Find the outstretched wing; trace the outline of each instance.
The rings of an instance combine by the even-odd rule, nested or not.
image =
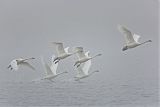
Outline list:
[[[134,34],[133,37],[135,41],[135,42],[139,43],[140,36],[136,34]]]
[[[118,29],[124,36],[126,43],[127,44],[129,44],[135,42],[132,34],[131,31],[130,31],[125,27],[121,25],[118,25]]]
[[[77,67],[77,73],[76,77],[78,78],[84,76],[85,75],[83,71],[82,66],[78,66],[80,67]]]
[[[90,74],[88,73],[91,66],[91,60],[89,60],[85,62],[82,69],[85,75],[86,75]]]
[[[44,61],[43,57],[41,57],[41,62],[46,73],[46,75],[53,75],[53,73],[47,63]]]
[[[55,42],[52,43],[55,44],[56,48],[56,53],[57,51],[58,56],[65,53],[64,46],[63,48],[63,43]]]
[[[85,75],[88,75],[89,70],[91,66],[91,60],[89,60],[85,62],[82,69]],[[89,57],[89,51],[85,53],[86,57]]]
[[[79,60],[85,58],[86,57],[84,53],[83,47],[76,47],[75,50],[77,56]]]
[[[18,70],[18,67],[17,62],[18,61],[14,60],[13,61],[12,60],[10,64],[12,69],[16,71]]]
[[[26,66],[32,69],[32,70],[36,70],[35,69],[32,65],[27,62],[21,62],[20,64],[24,66]]]
[[[64,49],[66,53],[69,53],[69,47],[67,47]]]
[[[85,54],[86,57],[89,57],[90,53],[88,50]]]
[[[50,67],[51,72],[52,70],[53,75],[57,75],[56,70],[57,72],[58,65],[58,61],[56,64],[53,62]]]

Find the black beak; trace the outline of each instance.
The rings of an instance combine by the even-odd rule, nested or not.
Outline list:
[[[149,40],[149,42],[152,42],[152,40]]]

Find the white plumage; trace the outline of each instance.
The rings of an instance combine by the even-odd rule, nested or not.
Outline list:
[[[98,54],[92,57],[88,56],[87,57],[84,53],[83,47],[76,47],[75,50],[76,54],[77,52],[78,61],[75,62],[74,66],[78,65],[77,66],[77,67],[81,65],[80,64],[92,59],[98,56],[101,56],[103,54]]]
[[[57,58],[56,56],[53,62],[57,63],[58,62],[61,60],[66,58],[76,53],[69,53],[69,47],[68,47],[64,49],[63,44],[64,43],[56,42],[52,42],[56,47]]]
[[[16,59],[15,59],[11,61],[8,67],[11,71],[12,70],[17,71],[19,68],[19,66],[26,66],[32,69],[32,70],[36,70],[35,69],[32,65],[27,62],[29,60],[36,59],[34,58],[28,58],[26,59],[20,58]]]
[[[118,25],[118,29],[124,36],[125,41],[126,45],[124,46],[122,50],[124,51],[128,49],[133,48],[146,43],[149,42],[153,42],[150,40],[146,41],[142,43],[139,42],[140,36],[136,34],[133,33],[125,27],[121,25]]]
[[[50,67],[44,60],[42,56],[41,59],[41,61],[43,66],[46,73],[46,75],[43,79],[42,77],[42,80],[45,79],[51,80],[58,76],[59,75],[64,73],[68,73],[67,72],[57,73],[56,70],[57,72],[58,63],[54,63],[53,61],[55,56],[53,54]]]
[[[94,73],[96,72],[100,72],[98,71],[96,71],[89,73],[89,70],[91,66],[91,60],[89,60],[85,62],[81,65],[77,67],[77,74],[75,78],[76,78],[76,82],[77,81],[84,78],[88,77]],[[89,51],[85,53],[85,56],[86,58],[89,57]]]

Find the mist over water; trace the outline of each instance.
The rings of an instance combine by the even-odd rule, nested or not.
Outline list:
[[[43,106],[79,106],[84,107],[84,106],[125,107],[158,107],[158,72],[158,41],[158,0],[13,0],[0,0],[0,50],[1,48],[0,57],[0,106],[5,107],[10,106],[8,107],[18,106],[22,107]],[[73,81],[76,74],[74,66],[76,56],[69,57],[59,63],[57,73],[67,71],[68,73],[56,78],[54,84],[49,81],[31,82],[32,80],[36,80],[44,77],[45,75],[39,56],[43,56],[46,62],[50,63],[52,54],[56,54],[54,47],[50,42],[63,42],[65,47],[70,46],[70,53],[75,46],[83,46],[85,51],[90,51],[91,56],[101,53],[103,56],[93,59],[90,72],[97,70],[101,71],[79,82]],[[122,34],[117,29],[118,23],[126,26],[133,32],[141,36],[140,42],[143,42],[147,40],[152,40],[152,43],[149,43],[124,52],[122,52],[122,48],[124,45],[124,39]],[[26,67],[22,67],[16,72],[11,71],[6,68],[12,59],[19,58],[20,57],[28,58],[29,57],[34,57],[37,59],[29,62],[36,68],[35,72]]]

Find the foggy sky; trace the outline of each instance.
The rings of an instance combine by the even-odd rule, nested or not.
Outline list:
[[[68,46],[70,47],[83,46],[86,51],[89,50],[92,56],[98,53],[103,53],[102,57],[97,58],[93,60],[92,66],[92,70],[100,70],[100,73],[96,76],[92,77],[99,80],[112,79],[114,78],[119,79],[134,79],[135,76],[141,80],[141,79],[145,80],[149,82],[156,82],[158,79],[158,0],[88,0],[13,0],[0,0],[0,47],[1,51],[0,56],[0,69],[1,67],[0,76],[0,80],[3,81],[24,80],[29,81],[43,76],[44,72],[40,62],[40,56],[44,56],[46,61],[50,62],[49,61],[52,54],[55,53],[54,47],[49,43],[53,41],[59,42],[63,42],[65,47]],[[124,44],[124,39],[121,33],[117,29],[117,24],[125,25],[132,31],[142,36],[140,40],[142,42],[149,39],[153,41],[152,43],[140,46],[134,49],[123,52],[121,50]],[[20,57],[35,57],[38,59],[30,62],[37,68],[36,73],[28,68],[21,68],[16,72],[12,72],[6,69],[11,60]],[[77,57],[73,56],[66,59],[59,64],[58,71],[59,72],[66,70],[72,75],[65,78],[72,78],[75,74],[73,65],[76,58]]]

